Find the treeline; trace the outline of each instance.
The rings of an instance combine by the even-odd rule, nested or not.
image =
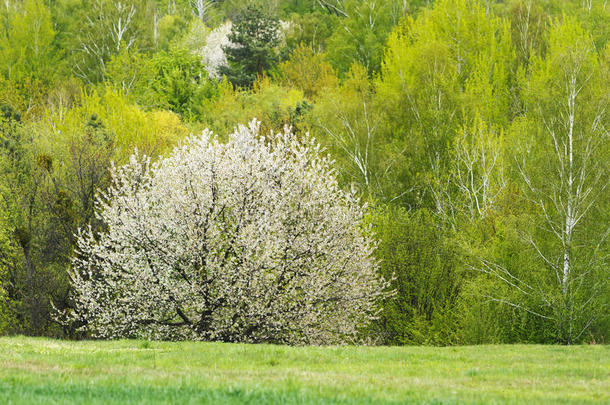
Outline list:
[[[124,163],[135,149],[154,158],[162,155],[190,133],[209,128],[220,134],[229,134],[235,125],[259,118],[264,132],[290,126],[298,133],[310,132],[332,156],[343,187],[357,190],[369,208],[367,217],[378,238],[377,256],[384,276],[391,280],[396,293],[383,303],[377,322],[361,332],[368,341],[385,344],[466,344],[496,342],[578,343],[607,341],[610,336],[610,113],[610,6],[600,0],[421,1],[383,0],[266,0],[245,2],[234,0],[48,0],[7,0],[0,7],[0,332],[79,338],[74,328],[54,321],[53,312],[71,308],[68,273],[78,229],[103,227],[94,213],[95,194],[109,185],[109,167]]]

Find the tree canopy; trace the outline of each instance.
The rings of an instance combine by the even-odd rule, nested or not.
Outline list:
[[[105,235],[110,229],[96,205],[100,195],[110,195],[119,167],[130,167],[131,155],[147,156],[146,173],[152,185],[152,170],[170,162],[177,146],[197,143],[188,134],[219,134],[207,144],[222,149],[234,144],[236,126],[259,119],[258,155],[273,152],[270,142],[287,127],[296,141],[313,140],[329,158],[318,170],[333,181],[323,196],[331,203],[348,194],[360,201],[357,222],[375,273],[389,282],[394,295],[383,298],[370,322],[353,322],[347,339],[334,333],[309,339],[286,332],[290,322],[285,318],[280,340],[293,343],[356,340],[383,344],[558,343],[607,342],[610,335],[610,188],[609,184],[610,138],[610,8],[603,1],[483,0],[306,0],[220,1],[80,0],[6,0],[0,7],[0,332],[75,338],[92,336],[93,330],[82,329],[84,319],[68,322],[57,314],[76,313],[77,297],[70,275],[91,258],[77,253],[84,234]],[[226,340],[273,341],[270,324],[257,311],[256,331],[242,336],[224,326],[157,337],[213,339],[212,330],[222,330]],[[145,327],[118,332],[126,318],[115,312],[107,336],[151,335]],[[168,174],[167,183],[168,197],[189,179],[180,173]],[[296,205],[289,215],[306,226],[304,206]],[[258,247],[269,255],[279,246],[278,235],[269,235],[269,246]],[[162,322],[185,322],[166,305]],[[231,301],[242,326],[249,322],[235,301]],[[262,257],[258,251],[248,259],[254,263]],[[262,217],[251,221],[266,230]],[[201,311],[189,307],[189,320]],[[256,159],[243,167],[260,168]]]

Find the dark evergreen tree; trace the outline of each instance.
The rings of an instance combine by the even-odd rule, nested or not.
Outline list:
[[[227,76],[228,80],[236,87],[251,87],[257,76],[275,66],[278,61],[278,54],[276,47],[279,42],[279,21],[277,17],[270,15],[260,8],[249,6],[240,13],[235,20],[229,39],[232,44],[224,48],[229,65],[220,69],[220,73]]]

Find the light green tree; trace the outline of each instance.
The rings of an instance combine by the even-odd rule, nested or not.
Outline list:
[[[27,78],[48,81],[53,77],[58,67],[58,53],[53,42],[55,37],[50,11],[41,0],[29,0],[8,9],[0,35],[0,73],[10,80],[16,82],[22,82]]]
[[[514,81],[515,55],[511,41],[509,25],[507,21],[487,15],[485,8],[480,2],[472,0],[444,0],[435,3],[433,9],[423,9],[416,19],[407,16],[390,35],[381,71],[382,75],[377,84],[377,94],[384,104],[386,133],[403,135],[408,145],[408,177],[414,192],[409,204],[435,204],[428,191],[431,178],[448,170],[449,152],[455,136],[462,128],[472,126],[476,118],[488,124],[493,123],[498,129],[509,124],[512,113],[511,92]]]
[[[323,140],[336,160],[344,182],[366,194],[370,194],[386,201],[400,197],[402,190],[396,176],[400,171],[398,166],[402,163],[404,150],[396,150],[401,144],[392,144],[391,140],[385,138],[381,130],[382,118],[372,85],[369,81],[366,68],[357,63],[352,66],[343,84],[327,89],[317,102],[310,118],[312,127],[319,139]]]
[[[95,83],[102,79],[106,70],[106,65],[113,55],[119,54],[121,50],[134,48],[145,49],[152,47],[156,30],[154,24],[153,11],[148,3],[144,0],[115,1],[101,0],[83,0],[76,12],[79,17],[70,23],[77,34],[70,40],[73,57],[72,72],[86,82]]]
[[[383,50],[386,38],[392,28],[407,11],[407,3],[396,1],[354,0],[336,2],[341,4],[339,17],[336,21],[336,27],[330,37],[326,42],[328,59],[342,76],[348,72],[355,61],[365,67],[370,74],[379,71],[380,66],[383,55]]]
[[[610,143],[607,80],[607,69],[596,50],[591,37],[574,18],[567,17],[554,22],[550,30],[546,55],[533,57],[530,77],[522,84],[527,114],[513,124],[513,141],[520,146],[515,156],[517,176],[523,198],[522,207],[530,205],[532,225],[516,224],[525,249],[522,254],[532,258],[528,268],[515,267],[509,262],[483,260],[481,270],[509,285],[510,296],[490,298],[546,320],[552,325],[556,341],[567,344],[579,342],[596,326],[608,319],[608,272],[610,193],[609,183],[610,173]]]

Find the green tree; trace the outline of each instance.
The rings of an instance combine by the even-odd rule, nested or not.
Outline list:
[[[38,0],[28,0],[20,4],[9,8],[7,14],[0,31],[0,73],[13,82],[20,83],[27,79],[38,79],[48,84],[58,71],[59,53],[54,44],[55,34],[50,12],[43,2]]]
[[[608,270],[610,194],[608,189],[610,169],[607,158],[610,154],[607,76],[591,37],[574,18],[564,17],[562,21],[555,21],[549,33],[546,55],[533,57],[530,77],[525,78],[523,86],[524,99],[527,112],[523,118],[515,121],[511,132],[517,148],[515,172],[522,198],[518,203],[530,211],[530,226],[523,222],[517,224],[517,230],[521,235],[521,251],[518,256],[528,258],[526,267],[516,266],[514,260],[508,260],[502,250],[497,250],[493,260],[483,259],[479,270],[507,284],[510,295],[490,296],[493,300],[513,307],[545,321],[556,342],[567,344],[580,342],[600,324],[608,323]]]
[[[179,114],[188,120],[200,118],[202,105],[206,99],[214,98],[217,94],[217,84],[208,78],[208,73],[201,62],[195,55],[183,50],[173,50],[169,52],[158,52],[152,59],[154,74],[151,87],[154,92],[158,107],[166,108]]]
[[[407,16],[390,35],[381,71],[382,76],[377,85],[377,93],[385,113],[383,131],[389,134],[401,134],[409,146],[404,178],[409,182],[406,188],[415,191],[403,199],[404,204],[433,206],[435,202],[430,193],[429,186],[432,178],[448,170],[450,145],[461,127],[465,125],[469,126],[478,117],[501,128],[508,125],[512,116],[512,89],[514,85],[515,54],[513,50],[508,21],[488,16],[482,4],[475,0],[443,0],[434,4],[433,9],[423,9],[416,19]]]
[[[388,201],[400,195],[403,191],[397,177],[400,172],[399,166],[402,161],[400,150],[396,153],[397,147],[381,133],[382,116],[379,105],[376,101],[374,89],[368,78],[367,70],[359,64],[354,64],[344,83],[333,88],[327,88],[316,104],[309,118],[312,128],[337,161],[341,179],[345,184],[357,188],[360,192],[371,195],[384,201]]]
[[[52,272],[52,262],[58,259],[55,255],[57,243],[52,243],[50,239],[39,238],[43,233],[47,236],[54,233],[52,226],[41,213],[40,208],[43,203],[40,191],[42,180],[42,167],[46,164],[43,156],[36,163],[36,156],[32,147],[32,140],[26,130],[19,114],[14,112],[11,108],[3,108],[3,134],[0,146],[0,168],[3,186],[0,190],[3,211],[9,214],[5,226],[12,254],[7,263],[8,282],[6,288],[7,300],[15,305],[16,328],[20,333],[35,334],[52,333],[49,328],[50,322],[50,312],[49,297],[52,291],[59,290]]]
[[[275,17],[268,14],[261,8],[249,6],[235,18],[229,38],[232,44],[224,49],[229,65],[220,69],[220,73],[227,76],[228,80],[236,87],[251,87],[257,77],[275,66],[278,61],[278,53],[276,48],[279,43],[279,20]]]
[[[296,89],[283,87],[273,82],[268,78],[262,78],[255,82],[252,90],[234,89],[232,85],[225,80],[220,83],[218,88],[219,96],[206,101],[202,118],[202,123],[216,133],[221,133],[225,131],[231,131],[235,126],[235,122],[244,122],[252,117],[256,117],[261,120],[261,133],[267,133],[271,130],[277,131],[282,130],[285,125],[295,126],[297,109],[304,114],[303,110],[308,110],[307,106],[303,108],[303,93]]]
[[[337,86],[338,79],[331,65],[324,60],[324,55],[315,53],[312,49],[301,43],[292,53],[289,59],[281,64],[279,68],[282,83],[288,87],[296,88],[302,91],[307,98],[311,100],[317,98],[318,94],[324,92]]]
[[[154,32],[152,11],[152,4],[145,0],[114,1],[106,0],[82,0],[79,8],[74,11],[78,18],[71,21],[70,27],[78,34],[69,39],[73,54],[73,73],[87,83],[96,83],[102,80],[106,69],[106,65],[113,55],[120,53],[122,49],[129,49],[133,48],[146,49],[152,47],[154,40]]]
[[[169,51],[161,51],[155,54],[152,58],[136,51],[123,50],[117,55],[113,57],[107,65],[106,74],[106,81],[114,90],[123,92],[140,105],[148,109],[166,109],[177,113],[187,120],[200,120],[205,100],[216,97],[218,93],[217,83],[208,77],[208,73],[197,56],[183,49],[173,49]]]
[[[333,33],[327,41],[327,58],[340,74],[345,74],[351,67],[353,63],[357,62],[366,68],[369,74],[379,71],[387,36],[393,27],[406,13],[406,2],[365,0],[349,0],[341,2],[344,17],[336,19],[336,25]]]
[[[14,331],[27,334],[60,336],[73,333],[70,329],[63,329],[51,319],[52,303],[60,310],[73,304],[68,299],[69,282],[67,270],[72,257],[77,229],[89,227],[100,229],[93,214],[94,198],[97,192],[106,188],[111,161],[122,162],[135,147],[149,156],[156,156],[187,134],[178,117],[169,111],[142,111],[123,96],[108,89],[101,95],[81,89],[80,95],[71,101],[71,106],[59,105],[47,110],[42,121],[22,122],[19,114],[7,108],[0,150],[0,203],[0,212],[7,212],[6,229],[12,253],[8,263],[6,294],[13,305],[17,326]]]
[[[11,242],[10,211],[4,201],[0,201],[0,335],[12,330],[19,329],[14,318],[14,303],[9,295],[10,285],[10,267],[15,258],[15,254],[13,246]],[[15,125],[10,109],[6,106],[0,107],[0,144],[6,144]],[[0,178],[0,195],[6,195],[9,186],[4,178]]]
[[[392,288],[396,291],[395,295],[386,300],[379,318],[373,327],[373,331],[378,334],[384,344],[448,344],[454,341],[454,322],[450,314],[456,302],[462,277],[457,271],[456,263],[457,258],[449,240],[440,231],[435,216],[425,209],[410,213],[403,208],[381,207],[377,208],[373,215],[372,222],[376,233],[380,241],[377,251],[377,257],[381,262],[380,272],[387,279],[392,280]]]
[[[37,116],[42,112],[46,94],[63,72],[63,64],[60,57],[63,52],[56,47],[55,40],[56,36],[50,11],[43,2],[35,0],[29,0],[22,3],[8,3],[6,9],[0,12],[0,31],[0,103],[9,105],[25,116]]]
[[[151,108],[158,105],[158,101],[150,85],[155,75],[155,71],[154,64],[150,57],[133,49],[122,49],[121,52],[111,58],[107,64],[105,72],[105,82],[115,90],[120,91],[134,99],[141,105],[146,108]]]
[[[291,15],[290,24],[286,33],[286,47],[285,51],[291,52],[302,44],[309,47],[316,53],[323,52],[327,49],[327,41],[333,32],[333,27],[337,25],[336,17],[320,11],[313,12],[301,15],[297,14]]]

